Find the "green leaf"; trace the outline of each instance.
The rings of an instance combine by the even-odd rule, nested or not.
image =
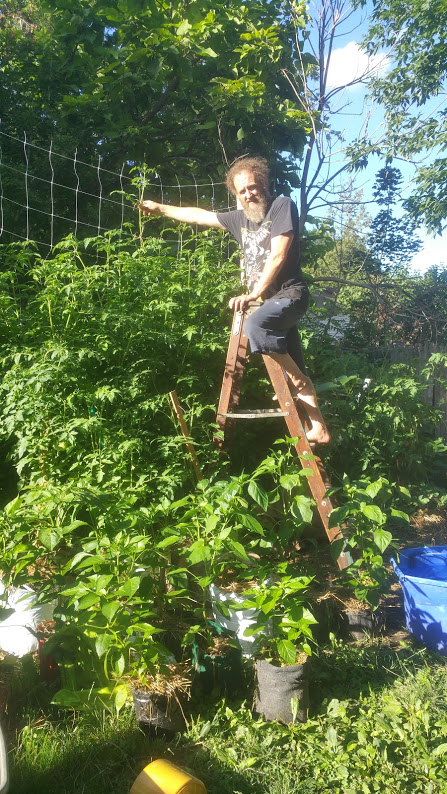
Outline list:
[[[95,698],[94,692],[90,690],[80,690],[76,691],[65,689],[60,689],[54,696],[51,703],[53,704],[67,708],[82,709],[87,706],[92,705]]]
[[[336,729],[332,726],[330,726],[327,731],[326,734],[326,739],[327,741],[329,746],[333,749],[337,748],[337,747],[339,743]]]
[[[115,615],[120,608],[121,604],[117,601],[114,601],[105,603],[101,607],[101,612],[106,618],[109,623],[112,621]]]
[[[139,587],[140,583],[140,577],[131,577],[118,589],[117,594],[119,596],[127,596],[125,597],[130,598],[135,594]]]
[[[382,524],[385,522],[386,518],[385,514],[382,511],[377,505],[372,505],[361,503],[361,511],[366,518],[367,518],[375,523]]]
[[[76,567],[79,562],[87,557],[92,556],[85,552],[79,552],[64,566],[63,571],[64,574]]]
[[[226,526],[219,532],[218,536],[217,536],[219,540],[225,540],[231,533],[233,528],[230,526]]]
[[[125,659],[123,655],[124,654],[120,654],[114,659],[113,666],[115,674],[119,676],[123,674],[125,667]]]
[[[182,36],[190,30],[192,26],[191,25],[188,21],[189,20],[184,20],[177,29],[178,30],[176,32],[178,36]]]
[[[79,520],[75,520],[71,522],[63,527],[61,527],[61,532],[62,530],[63,534],[67,534],[72,531],[82,526],[87,526],[87,522]]]
[[[124,685],[118,685],[114,691],[114,705],[116,710],[118,714],[127,701],[129,697],[129,693],[127,687]]]
[[[343,538],[339,538],[339,539],[332,541],[329,548],[332,560],[336,561],[344,549],[345,547],[345,541]]]
[[[40,530],[38,534],[38,538],[48,551],[53,551],[57,546],[63,536],[62,532],[58,528],[52,527],[45,527]]]
[[[290,640],[285,639],[281,639],[277,644],[277,648],[278,654],[280,658],[285,664],[290,665],[294,665],[296,661],[297,652],[296,647]]]
[[[190,547],[187,552],[188,561],[193,565],[199,562],[205,562],[211,558],[211,551],[210,547],[205,545],[203,540],[199,540],[194,543]]]
[[[432,752],[432,756],[436,757],[442,755],[447,754],[447,743],[442,743],[436,747]]]
[[[5,505],[4,511],[8,517],[13,516],[15,512],[19,509],[23,502],[23,498],[18,496],[17,497]]]
[[[347,516],[351,514],[351,510],[349,506],[345,505],[345,506],[338,507],[332,510],[329,516],[328,522],[329,524],[329,528],[332,528],[338,526],[344,522]]]
[[[68,596],[66,597],[75,596],[79,597],[88,592],[89,592],[85,584],[81,583],[65,589],[61,593],[62,596]]]
[[[301,475],[298,473],[294,474],[288,474],[280,476],[280,483],[281,487],[290,492],[294,488],[301,484]]]
[[[187,341],[191,341],[193,335],[197,333],[197,328],[193,326],[188,326],[184,331],[184,336],[189,340]]]
[[[295,697],[292,697],[290,703],[291,706],[292,720],[294,724],[296,720],[299,712],[299,698]]]
[[[78,710],[91,709],[97,709],[98,703],[110,708],[112,695],[112,690],[106,686],[102,688],[94,688],[83,690],[76,690],[62,689],[54,695],[51,703],[64,708],[69,708]]]
[[[218,53],[210,47],[206,48],[201,48],[200,51],[200,55],[204,56],[205,55],[214,58],[218,57]]]
[[[253,516],[249,514],[245,513],[237,513],[237,518],[242,525],[260,535],[264,536],[264,530],[262,526],[258,520]]]
[[[100,593],[106,589],[108,584],[115,578],[112,574],[99,574],[89,578],[89,580],[94,587],[97,593]]]
[[[237,555],[239,557],[243,560],[247,562],[249,562],[250,561],[244,548],[240,542],[230,539],[229,544],[233,549]]]
[[[399,519],[408,524],[409,522],[409,516],[405,512],[392,508],[390,512],[391,517]]]
[[[294,500],[293,505],[298,511],[299,515],[304,523],[311,524],[313,519],[313,511],[314,501],[310,497],[303,495],[297,495]]]
[[[375,498],[382,488],[383,484],[383,482],[379,480],[369,484],[366,488],[366,493],[373,499]]]
[[[149,623],[137,622],[132,625],[128,630],[128,634],[130,631],[132,634],[136,632],[141,633],[147,638],[152,636],[154,634],[163,632],[163,628],[156,627]]]
[[[156,548],[163,549],[173,545],[177,543],[181,540],[180,536],[176,535],[172,535],[168,537],[167,537],[162,540],[157,544]]]
[[[106,653],[112,641],[112,635],[104,633],[97,636],[95,643],[95,649],[98,656],[100,658]]]
[[[78,605],[78,609],[82,610],[83,609],[88,609],[99,601],[99,596],[95,593],[88,593],[79,600]]]
[[[253,480],[251,480],[248,485],[248,492],[255,502],[265,511],[268,509],[269,501],[268,495],[264,489]]]
[[[219,516],[212,514],[207,517],[205,526],[205,530],[207,534],[207,535],[212,534],[217,525],[221,520]]]
[[[261,757],[248,757],[238,760],[237,764],[237,768],[239,771],[243,771],[246,769],[252,768],[256,763],[260,762]]]
[[[387,547],[388,547],[392,540],[392,534],[382,528],[379,528],[374,531],[373,535],[374,541],[382,553],[384,552]]]

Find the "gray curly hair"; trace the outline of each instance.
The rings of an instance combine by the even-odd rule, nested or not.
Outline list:
[[[243,171],[251,171],[254,175],[258,183],[265,195],[269,196],[269,166],[267,160],[262,157],[244,157],[237,160],[229,169],[226,175],[225,183],[228,190],[236,196],[236,191],[234,183],[234,178]]]

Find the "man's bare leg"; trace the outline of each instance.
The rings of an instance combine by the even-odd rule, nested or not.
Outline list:
[[[300,399],[303,403],[311,424],[311,429],[306,434],[308,441],[311,442],[324,444],[330,442],[330,435],[318,404],[315,389],[311,380],[301,371],[296,363],[289,354],[280,354],[268,353],[267,355],[279,364],[287,374],[289,379],[289,387],[293,397]]]

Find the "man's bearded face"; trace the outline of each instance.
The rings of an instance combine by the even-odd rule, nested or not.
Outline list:
[[[242,171],[233,178],[236,193],[246,217],[250,220],[260,224],[265,217],[271,202],[271,197],[257,181],[254,173],[250,171]]]

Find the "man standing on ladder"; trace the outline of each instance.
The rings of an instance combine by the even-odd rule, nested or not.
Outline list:
[[[300,401],[309,418],[311,426],[306,434],[309,442],[324,444],[329,442],[330,436],[317,402],[315,389],[305,368],[300,339],[296,324],[308,308],[309,292],[301,271],[297,207],[291,199],[286,197],[273,198],[269,192],[269,169],[265,158],[247,157],[239,160],[230,167],[226,177],[226,185],[240,203],[241,209],[225,212],[213,212],[194,207],[179,207],[157,203],[149,200],[140,202],[140,210],[145,215],[161,215],[186,223],[228,230],[240,244],[244,255],[246,281],[248,292],[229,299],[230,308],[243,312],[256,302],[260,305],[246,320],[244,330],[249,340],[251,352],[268,355],[278,363],[287,374],[293,399]]]

